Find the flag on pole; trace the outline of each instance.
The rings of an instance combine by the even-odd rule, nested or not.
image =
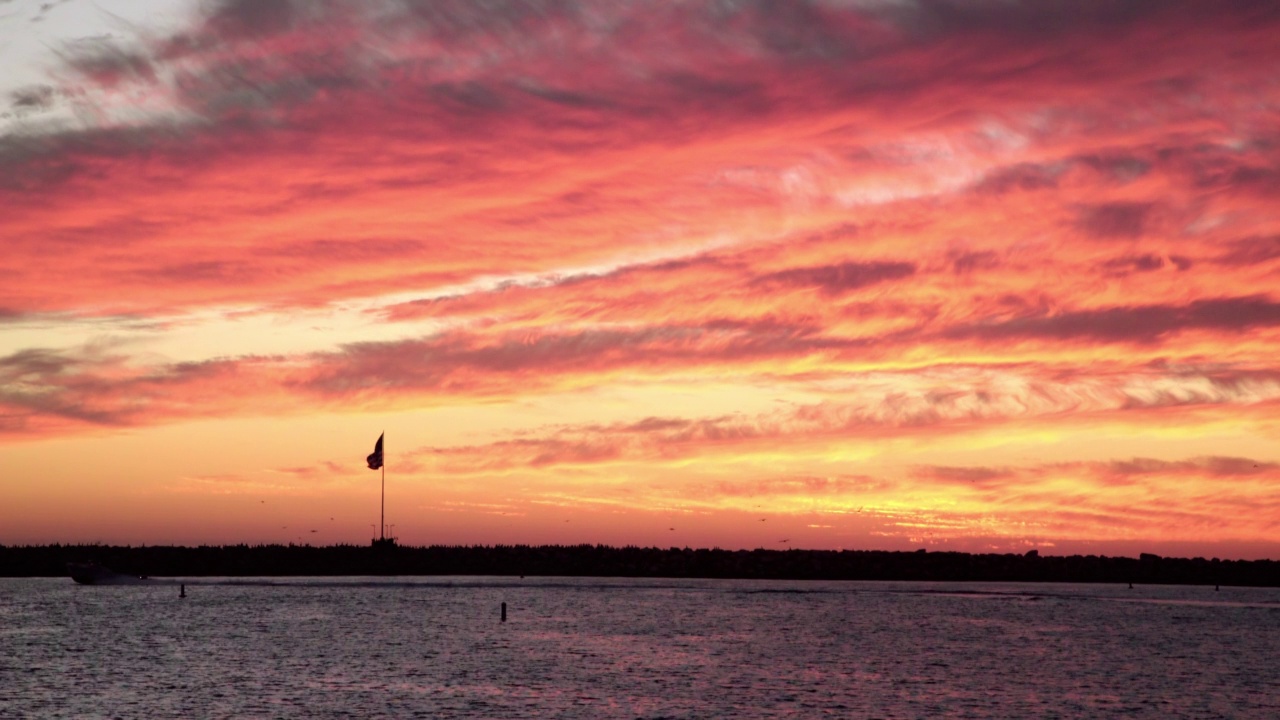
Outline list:
[[[369,469],[380,469],[383,465],[383,437],[384,433],[378,437],[373,453],[367,456],[367,462]]]

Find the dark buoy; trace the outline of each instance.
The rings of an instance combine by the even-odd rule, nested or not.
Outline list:
[[[1130,582],[1128,585],[1128,589],[1133,589],[1133,584]]]
[[[184,598],[186,597],[185,592],[185,584],[181,584],[180,587],[180,598]]]
[[[1215,585],[1215,591],[1220,591],[1220,586],[1216,584]]]
[[[504,601],[501,604],[501,622],[506,622],[507,618],[507,605]]]

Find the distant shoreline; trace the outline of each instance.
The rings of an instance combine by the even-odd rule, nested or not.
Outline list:
[[[738,550],[604,546],[600,545],[542,546],[517,545],[398,547],[278,545],[174,546],[47,545],[43,546],[0,546],[0,577],[68,577],[67,562],[97,562],[118,573],[157,577],[416,576],[522,576],[692,578],[725,579],[958,581],[1125,583],[1280,587],[1280,561],[1170,558],[1143,553],[1139,558],[1098,556],[1042,556],[1033,551],[1026,554],[977,554],[948,552],[852,550]]]

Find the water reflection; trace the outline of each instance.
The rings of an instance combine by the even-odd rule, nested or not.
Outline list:
[[[1280,677],[1270,655],[1280,644],[1280,593],[1275,590],[1106,586],[537,579],[397,579],[186,581],[187,597],[179,600],[176,587],[79,587],[66,580],[0,580],[0,717],[647,717],[842,717],[1213,716],[1280,717]],[[498,621],[501,602],[509,604],[509,622]]]

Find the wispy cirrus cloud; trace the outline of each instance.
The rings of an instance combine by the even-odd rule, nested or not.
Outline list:
[[[981,366],[950,365],[897,370],[859,370],[872,346],[870,340],[829,337],[816,328],[724,322],[703,325],[504,333],[496,336],[461,331],[408,341],[355,343],[337,351],[297,356],[261,356],[163,364],[139,364],[122,352],[106,352],[90,347],[75,351],[25,350],[0,359],[10,431],[23,431],[47,423],[134,424],[204,413],[296,413],[310,406],[404,404],[475,399],[512,401],[523,396],[585,390],[615,376],[660,385],[670,377],[729,375],[764,375],[768,382],[787,382],[801,389],[838,379],[843,386],[860,377],[860,402],[814,405],[796,415],[830,427],[867,423],[903,426],[1078,411],[1113,411],[1142,407],[1269,402],[1280,393],[1276,372],[1243,368],[1175,368],[1159,363],[1136,367],[1117,366],[1090,373],[1035,365]],[[1025,330],[1014,320],[1010,334],[1067,336],[1053,325]],[[1116,331],[1116,340],[1150,340],[1130,333],[1127,324]],[[239,403],[245,393],[258,399],[251,408]],[[1249,320],[1233,315],[1226,322],[1233,328]],[[1082,324],[1089,337],[1102,331]],[[828,368],[815,373],[817,360]],[[1159,335],[1158,323],[1148,331]]]

